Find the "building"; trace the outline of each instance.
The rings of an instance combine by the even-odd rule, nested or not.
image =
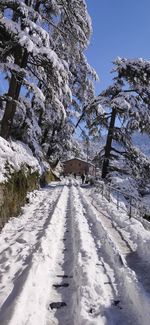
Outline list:
[[[78,158],[74,158],[63,162],[64,168],[64,175],[66,176],[72,174],[76,174],[78,176],[82,175],[83,173],[87,175],[90,175],[95,176],[95,165],[91,163],[84,160],[82,160]]]

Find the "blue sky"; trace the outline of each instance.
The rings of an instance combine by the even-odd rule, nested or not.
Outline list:
[[[86,53],[89,62],[96,70],[100,78],[100,82],[96,84],[96,92],[97,94],[111,83],[112,75],[110,72],[112,68],[112,62],[117,56],[129,58],[141,57],[150,60],[150,0],[86,0],[89,13],[92,19],[93,29],[93,34],[90,45]],[[5,85],[0,79],[0,91],[3,92]]]
[[[96,92],[97,94],[111,83],[112,75],[110,72],[112,68],[112,62],[117,56],[129,58],[134,58],[141,57],[148,60],[150,59],[150,0],[123,0],[125,1],[117,0],[86,0],[88,11],[92,19],[93,29],[93,34],[90,45],[86,53],[89,62],[96,70],[100,78],[100,82],[96,84]]]

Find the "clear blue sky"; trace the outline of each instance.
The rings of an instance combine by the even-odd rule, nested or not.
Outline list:
[[[88,11],[92,19],[93,29],[93,34],[90,45],[86,53],[89,62],[96,70],[100,78],[100,82],[96,84],[96,92],[97,94],[111,83],[112,75],[110,72],[112,68],[112,62],[117,56],[129,58],[134,58],[141,57],[150,61],[150,0],[86,0]]]

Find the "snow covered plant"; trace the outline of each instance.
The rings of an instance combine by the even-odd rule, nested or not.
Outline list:
[[[114,70],[116,74],[113,85],[109,87],[87,105],[83,108],[83,115],[92,134],[100,133],[101,129],[105,129],[107,133],[106,142],[101,158],[103,160],[102,177],[105,178],[107,174],[111,169],[110,161],[117,159],[119,159],[120,155],[131,161],[133,157],[134,164],[138,162],[137,155],[135,160],[134,150],[132,142],[132,134],[134,131],[141,132],[146,132],[150,135],[150,108],[149,104],[150,94],[150,62],[141,59],[135,60],[119,59],[114,62]],[[143,162],[142,166],[146,166],[148,162],[147,163]],[[139,169],[139,162],[138,164],[137,163]]]
[[[15,138],[20,139],[29,144],[35,154],[43,147],[50,151],[50,142],[48,146],[46,141],[50,141],[50,137],[45,135],[55,133],[61,130],[64,125],[66,117],[74,115],[74,111],[79,110],[81,105],[94,96],[93,79],[97,77],[95,72],[89,65],[84,54],[84,50],[88,45],[92,30],[90,18],[88,14],[86,5],[84,0],[47,0],[49,1],[41,0],[0,0],[0,62],[1,80],[5,80],[5,88],[3,93],[0,97],[1,103],[3,100],[3,116],[1,122],[1,136],[7,139],[11,136]]]

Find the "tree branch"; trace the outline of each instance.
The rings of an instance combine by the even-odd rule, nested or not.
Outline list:
[[[112,146],[111,150],[115,151],[115,152],[120,154],[123,155],[127,152],[126,151],[122,152],[113,147]]]

